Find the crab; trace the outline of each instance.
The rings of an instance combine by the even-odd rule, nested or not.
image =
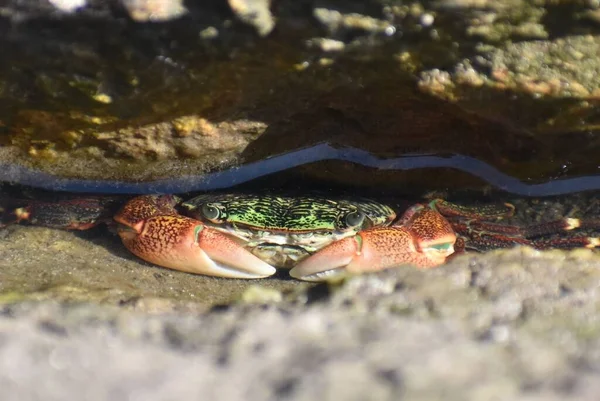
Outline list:
[[[309,281],[321,281],[340,274],[374,271],[407,264],[422,268],[429,268],[441,265],[450,257],[467,249],[483,250],[520,244],[541,248],[558,247],[596,247],[600,242],[595,238],[582,236],[567,238],[544,239],[545,235],[581,227],[581,220],[567,219],[525,227],[500,224],[496,221],[513,215],[514,208],[511,204],[471,207],[459,206],[440,199],[411,206],[398,219],[392,207],[369,199],[343,199],[312,195],[298,195],[213,193],[201,195],[184,202],[175,195],[143,195],[125,201],[118,197],[88,197],[71,199],[57,203],[36,201],[4,213],[3,223],[25,221],[35,224],[68,229],[86,229],[103,222],[116,224],[116,230],[126,248],[139,257],[159,266],[192,273],[231,278],[261,278],[273,275],[277,268],[288,268],[292,278]]]

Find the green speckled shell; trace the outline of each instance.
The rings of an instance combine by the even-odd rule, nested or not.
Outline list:
[[[306,195],[292,196],[248,194],[205,194],[192,199],[182,204],[189,215],[200,220],[205,220],[201,211],[203,205],[207,204],[216,207],[220,210],[223,223],[257,230],[298,232],[319,231],[340,231],[361,229],[369,227],[389,224],[395,217],[394,211],[386,205],[366,199],[349,200],[345,199],[332,199],[321,196]],[[367,217],[361,227],[348,227],[344,219],[348,214],[357,211],[363,212]]]

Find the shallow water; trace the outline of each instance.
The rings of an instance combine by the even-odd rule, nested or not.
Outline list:
[[[404,171],[428,168],[445,168],[460,171],[481,179],[495,189],[515,195],[535,197],[560,195],[600,189],[600,175],[591,175],[550,180],[542,182],[528,182],[507,174],[487,163],[470,156],[455,154],[438,155],[428,154],[410,154],[394,158],[380,158],[364,150],[348,147],[335,147],[325,143],[232,168],[199,176],[190,176],[147,182],[125,182],[86,180],[62,178],[17,165],[0,165],[0,181],[12,182],[55,191],[97,193],[127,194],[164,193],[179,193],[197,191],[207,191],[227,188],[300,166],[327,160],[336,160],[360,165],[380,170]]]

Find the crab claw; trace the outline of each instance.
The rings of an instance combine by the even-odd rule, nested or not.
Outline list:
[[[247,279],[267,277],[275,273],[276,269],[263,261],[246,250],[231,238],[211,228],[205,226],[199,221],[179,215],[170,214],[150,216],[143,219],[137,219],[127,213],[127,204],[123,212],[118,214],[114,219],[120,224],[117,230],[125,246],[135,255],[151,263],[176,270],[192,273],[231,278],[243,278]]]
[[[301,262],[289,272],[291,276],[298,279],[308,281],[320,281],[346,272],[351,273],[358,273],[376,271],[407,264],[423,268],[435,267],[445,262],[446,258],[454,252],[454,245],[456,237],[449,223],[438,213],[428,208],[424,208],[417,211],[412,210],[409,218],[403,220],[403,225],[397,226],[372,228],[361,232],[354,236],[333,243]]]

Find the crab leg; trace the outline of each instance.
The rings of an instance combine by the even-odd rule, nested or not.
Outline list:
[[[582,235],[565,238],[540,238],[548,235],[559,234],[577,229],[596,230],[600,229],[600,219],[585,219],[567,217],[556,220],[523,226],[491,222],[502,220],[514,214],[514,206],[508,203],[501,205],[487,205],[474,207],[460,206],[437,198],[429,203],[430,207],[438,211],[448,219],[457,235],[465,237],[465,248],[472,250],[481,251],[500,248],[507,248],[517,245],[525,245],[540,249],[560,248],[569,249],[581,247],[592,248],[600,246],[600,238]]]
[[[356,235],[333,243],[301,262],[290,271],[290,275],[295,278],[308,281],[319,281],[344,272],[357,273],[381,270],[406,264],[414,265],[421,268],[428,268],[437,266],[445,262],[446,258],[454,252],[454,245],[456,237],[449,223],[436,211],[427,206],[417,205],[406,211],[401,220],[401,225],[372,228],[361,232]]]
[[[0,210],[0,227],[6,225],[26,221],[36,225],[57,228],[73,230],[85,230],[104,222],[109,221],[121,203],[120,199],[115,197],[86,197],[80,198],[68,199],[56,202],[32,201],[23,201],[27,205],[7,211]]]
[[[246,250],[230,237],[204,225],[196,220],[175,214],[174,209],[169,208],[169,199],[157,196],[142,196],[129,201],[114,219],[120,224],[118,232],[124,244],[132,253],[149,262],[165,267],[191,273],[231,278],[258,278],[270,276],[275,273],[275,269]]]

